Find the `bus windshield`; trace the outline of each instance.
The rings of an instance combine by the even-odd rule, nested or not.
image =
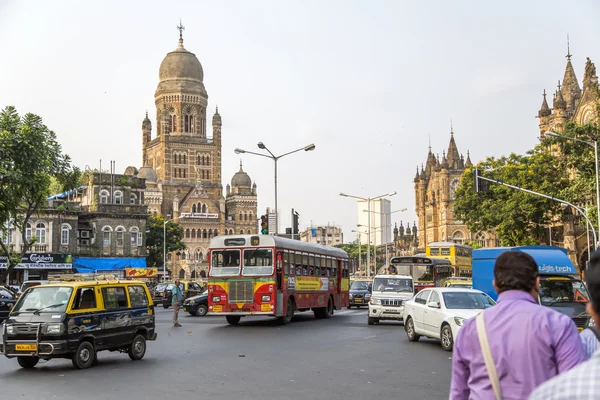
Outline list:
[[[242,276],[269,276],[273,274],[273,253],[272,249],[260,248],[256,248],[252,249],[244,249],[244,262],[242,272]]]
[[[240,272],[240,250],[213,250],[212,255],[210,273],[211,276],[238,276]]]
[[[429,282],[433,282],[434,278],[434,265],[413,265],[413,272],[412,276],[415,281],[423,282],[424,281]]]

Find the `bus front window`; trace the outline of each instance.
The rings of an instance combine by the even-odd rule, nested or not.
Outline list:
[[[410,265],[401,265],[398,264],[394,265],[395,269],[396,269],[395,274],[400,275],[410,276]]]
[[[240,250],[213,250],[212,253],[210,275],[213,276],[238,276],[240,272]]]
[[[271,276],[273,273],[273,253],[272,249],[257,248],[259,249],[248,249],[244,250],[244,263],[242,271],[242,275],[247,276]]]
[[[415,281],[426,282],[433,282],[433,265],[413,265],[413,278]]]

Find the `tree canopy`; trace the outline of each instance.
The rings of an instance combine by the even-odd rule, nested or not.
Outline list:
[[[22,247],[19,252],[13,253],[6,242],[7,235],[0,235],[0,251],[9,258],[7,269],[0,270],[0,282],[8,275],[20,261],[22,256],[29,251],[36,238],[26,238],[26,227],[32,215],[41,212],[46,205],[53,177],[62,188],[72,189],[79,178],[80,170],[72,165],[70,157],[62,152],[61,145],[57,142],[56,134],[47,127],[40,116],[28,113],[21,118],[14,107],[9,106],[0,111],[0,231],[5,232],[11,229],[17,229],[21,234]]]
[[[600,138],[596,125],[577,126],[573,124],[567,124],[561,134],[568,138],[545,137],[541,143],[524,155],[512,154],[498,158],[490,157],[477,165],[483,176],[568,201],[576,205],[595,204],[595,178],[594,151],[593,146],[567,139],[575,137],[584,140],[596,140]],[[454,210],[456,218],[464,221],[472,231],[487,231],[494,230],[503,245],[519,245],[538,244],[547,240],[547,226],[562,220],[567,210],[561,203],[489,182],[487,191],[475,194],[474,185],[474,169],[470,168],[465,171],[457,190]],[[589,218],[594,221],[595,209]]]
[[[148,231],[146,237],[147,255],[146,262],[148,267],[158,267],[163,265],[164,236],[165,232],[163,231],[165,220],[166,222],[166,249],[167,253],[174,251],[187,249],[183,239],[183,228],[177,223],[173,221],[167,221],[163,215],[151,215],[148,219],[146,227]]]

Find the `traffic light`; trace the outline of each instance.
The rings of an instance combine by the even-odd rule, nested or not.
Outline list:
[[[269,230],[268,229],[268,216],[266,215],[262,215],[261,218],[261,234],[268,234]]]
[[[485,192],[489,191],[489,184],[487,181],[480,179],[481,175],[481,174],[478,168],[474,168],[474,188],[476,193]]]

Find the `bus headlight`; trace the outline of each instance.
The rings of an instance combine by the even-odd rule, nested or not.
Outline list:
[[[271,296],[269,295],[263,295],[262,298],[262,302],[270,302],[271,300]]]
[[[221,301],[221,297],[219,296],[215,296],[212,298],[212,302],[219,302]]]

